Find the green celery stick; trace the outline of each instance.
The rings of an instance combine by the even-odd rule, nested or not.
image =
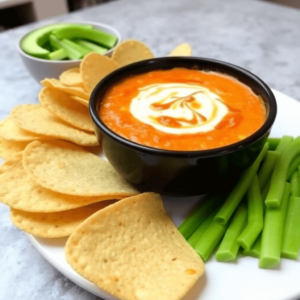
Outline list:
[[[245,227],[247,223],[247,208],[245,204],[241,203],[234,214],[233,218],[229,225],[224,237],[216,254],[216,260],[223,262],[233,260],[235,259],[238,252],[240,246],[237,241],[238,237]]]
[[[284,230],[284,234],[282,247],[281,256],[287,258],[291,259],[298,260],[299,251],[300,243],[300,197],[291,196],[289,200]]]
[[[92,52],[92,51],[72,41],[67,39],[63,39],[61,42],[67,45],[71,48],[76,49],[77,51],[82,53],[82,57],[86,56],[88,53]]]
[[[267,182],[270,178],[274,169],[275,165],[276,162],[279,156],[279,154],[275,151],[268,151],[260,169],[258,173],[258,178],[260,189],[263,189]]]
[[[278,150],[276,152],[280,154],[281,154],[284,149],[288,147],[289,147],[290,143],[293,141],[293,137],[289,136],[283,136],[282,141],[280,141],[278,148],[277,146]],[[292,175],[297,168],[300,163],[300,155],[299,157],[299,163],[295,165],[293,165],[293,162],[297,160],[297,158],[294,159],[290,165],[288,170],[287,181],[289,181]],[[290,169],[293,168],[293,170]]]
[[[261,244],[261,234],[260,234],[257,239],[253,245],[250,250],[245,250],[244,249],[243,254],[247,256],[251,256],[257,258],[259,258],[260,254]]]
[[[110,48],[114,47],[117,42],[117,37],[111,34],[105,32],[98,29],[88,29],[80,27],[73,25],[75,26],[71,26],[54,30],[53,29],[53,33],[59,40],[66,39],[82,39],[89,40],[93,42],[95,42],[105,47]]]
[[[57,50],[49,53],[49,55],[48,55],[50,60],[62,60],[68,57],[68,55],[66,51],[62,48],[61,48]]]
[[[73,60],[77,60],[82,58],[83,56],[83,54],[79,51],[71,47],[62,41],[58,40],[54,35],[50,35],[49,38],[50,42],[52,46],[58,49],[62,48],[67,52],[68,56],[69,59]]]
[[[262,233],[260,233],[258,237],[252,246],[249,250],[245,250],[244,248],[243,254],[249,256],[256,257],[254,258],[259,258],[261,246],[261,239]],[[262,200],[264,203],[264,201],[266,198],[268,191],[270,187],[271,180],[269,179],[262,192]],[[265,212],[266,207],[263,202],[263,208],[264,214]]]
[[[245,249],[249,250],[256,240],[263,228],[263,207],[264,203],[262,197],[257,176],[255,175],[252,183],[247,193],[248,209],[248,221],[247,225],[237,239],[237,243]]]
[[[280,258],[282,246],[284,229],[286,214],[289,198],[291,188],[290,184],[286,182],[284,186],[284,192],[281,203],[280,207],[267,207],[265,215],[265,220],[262,235],[261,248],[259,262],[259,268],[272,268],[280,262]]]
[[[109,49],[100,46],[88,41],[77,39],[73,41],[75,42],[75,43],[88,49],[91,51],[96,52],[102,54],[106,53],[108,50]]]
[[[214,220],[222,224],[226,224],[232,215],[249,188],[255,175],[257,172],[260,164],[268,150],[268,144],[267,142],[253,164],[246,170],[244,172],[239,180],[229,195],[219,211],[215,217]]]
[[[215,209],[204,221],[194,232],[187,240],[189,244],[193,247],[195,247],[198,242],[205,232],[212,222],[215,215],[218,209]]]
[[[298,137],[292,141],[287,148],[284,149],[280,155],[275,166],[271,179],[271,185],[265,202],[267,207],[279,207],[283,196],[284,189],[285,183],[287,179],[287,175],[288,169],[292,161],[296,156],[300,154],[300,137]],[[279,145],[277,148],[279,148],[280,144]]]
[[[221,224],[217,222],[213,221],[195,246],[194,249],[199,255],[203,260],[205,262],[206,262],[224,235],[226,231],[227,227],[227,224]]]
[[[291,196],[300,197],[300,173],[299,171],[295,171],[292,177],[290,182],[291,184]]]
[[[208,215],[212,212],[215,207],[222,199],[223,198],[219,195],[213,195],[208,197],[200,204],[198,208],[191,213],[183,222],[178,228],[178,229],[184,237],[186,239],[188,239],[194,232],[206,219]]]
[[[287,180],[289,181],[294,172],[297,170],[300,165],[300,155],[295,158],[294,159],[290,165],[288,169],[288,171]]]
[[[276,148],[276,152],[280,154],[288,147],[289,147],[290,143],[292,142],[294,138],[290,136],[283,136],[280,141],[277,147]]]
[[[261,195],[262,193],[262,198],[264,202],[266,198],[270,188],[271,182],[271,178],[270,178],[263,189]],[[265,211],[266,206],[264,204],[263,207]]]
[[[50,34],[49,37],[49,42],[52,47],[56,49],[61,49],[61,45],[60,40],[58,40],[55,36]]]
[[[60,24],[53,24],[45,26],[41,28],[36,29],[32,31],[23,38],[21,42],[21,48],[28,54],[37,57],[42,58],[46,58],[46,60],[49,56],[49,53],[53,51],[53,49],[48,49],[48,47],[44,45],[47,44],[49,40],[49,37],[52,31],[55,29],[71,26],[74,26],[74,24],[62,23],[58,23]],[[78,26],[80,26],[84,28],[93,28],[93,26],[91,25],[78,24]],[[55,48],[59,48],[61,47],[57,47]]]
[[[274,150],[272,151],[276,150],[277,147],[281,140],[281,138],[268,138],[267,142],[269,143],[269,150]]]

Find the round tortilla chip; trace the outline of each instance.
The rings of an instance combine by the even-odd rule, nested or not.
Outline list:
[[[84,57],[80,65],[80,72],[83,82],[85,88],[90,94],[98,83],[101,80],[107,75],[113,71],[120,67],[118,63],[106,56],[93,52]]]
[[[86,196],[131,196],[138,193],[135,189],[120,176],[108,162],[102,159],[82,148],[64,141],[54,141],[49,143],[37,142],[32,142],[25,148],[23,158],[23,166],[34,182],[44,187],[57,192],[71,195]]]
[[[173,49],[168,55],[169,56],[191,56],[192,54],[192,49],[190,45],[186,43],[182,43]]]
[[[24,130],[16,125],[12,120],[10,117],[5,119],[0,122],[0,137],[1,137],[9,141],[22,142],[29,142],[34,140],[47,139],[54,139],[51,137],[49,137],[29,132],[29,131]]]
[[[45,87],[40,91],[39,95],[39,99],[41,103],[47,110],[66,122],[73,126],[83,130],[94,132],[94,128],[88,109],[83,105],[73,100],[70,96],[71,95],[56,89]]]
[[[14,122],[20,127],[25,130],[50,137],[58,139],[62,139],[70,141],[83,146],[94,146],[99,145],[95,134],[88,133],[73,127],[63,121],[47,111],[45,108],[40,105],[36,104],[26,104],[24,105],[19,105],[12,109],[11,113],[11,117]]]
[[[104,202],[97,203],[71,210],[61,212],[49,213],[36,213],[26,212],[19,210],[11,208],[10,216],[12,221],[15,226],[22,230],[39,237],[46,238],[57,238],[69,236],[85,219],[92,215],[96,212],[115,202],[113,201],[102,201]]]
[[[47,78],[43,80],[42,79],[41,84],[46,87],[50,87],[58,89],[62,91],[70,94],[76,96],[80,97],[86,100],[89,100],[90,94],[86,92],[84,88],[83,87],[75,86],[69,86],[63,85],[60,81],[56,79],[51,79]]]
[[[83,87],[83,82],[81,77],[79,68],[74,68],[67,70],[61,74],[59,78],[61,83],[64,85],[71,86],[76,86]]]
[[[21,152],[10,157],[5,163],[0,166],[0,184],[1,188],[0,193],[0,202],[10,206],[12,208],[28,212],[43,213],[48,213],[64,211],[81,207],[94,203],[107,200],[124,198],[122,196],[84,197],[67,195],[55,192],[38,185],[30,178],[23,167],[22,161],[23,153]]]
[[[204,263],[194,249],[188,244],[169,217],[163,206],[160,196],[153,193],[146,193],[122,200],[94,214],[79,225],[69,238],[65,247],[66,260],[78,273],[101,288],[120,299],[144,299],[179,300],[186,294],[204,272]]]
[[[8,141],[0,137],[0,157],[6,160],[7,159],[8,159],[13,155],[24,150],[28,143],[29,142],[22,142]],[[2,190],[4,187],[4,186],[0,184]]]
[[[130,39],[120,43],[115,49],[112,55],[112,59],[117,62],[120,66],[124,66],[135,62],[153,58],[153,54],[147,45],[139,41],[131,39]]]

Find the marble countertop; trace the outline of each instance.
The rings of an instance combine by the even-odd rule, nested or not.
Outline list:
[[[17,28],[0,34],[0,120],[6,117],[14,106],[19,104],[37,102],[37,97],[40,87],[29,75],[18,56],[15,46],[17,39],[30,29],[43,23],[86,20],[110,24],[121,31],[123,38],[136,38],[147,43],[157,56],[164,56],[178,44],[185,41],[192,45],[194,55],[218,59],[238,65],[251,71],[265,81],[270,86],[300,101],[300,10],[293,9],[254,0],[193,0],[189,1],[179,0],[143,0],[119,0],[67,15]],[[12,225],[9,219],[8,208],[0,203],[0,300],[34,299],[93,300],[98,298],[75,285],[49,265],[28,241],[26,236]]]

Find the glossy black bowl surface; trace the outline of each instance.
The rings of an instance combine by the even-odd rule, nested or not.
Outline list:
[[[259,153],[266,141],[276,116],[277,110],[276,100],[271,90],[261,79],[244,69],[234,65],[216,60],[194,57],[168,57],[147,60],[131,64],[118,69],[110,74],[97,84],[93,92],[90,101],[90,112],[98,139],[102,141],[103,150],[108,160],[119,173],[129,182],[135,186],[141,191],[152,191],[171,196],[192,196],[225,189],[234,183],[243,170],[253,162]],[[190,69],[208,70],[226,74],[234,77],[252,89],[255,94],[260,95],[265,104],[267,116],[264,125],[256,132],[244,140],[224,147],[209,150],[189,151],[176,151],[153,148],[135,143],[113,132],[103,123],[98,114],[100,104],[107,90],[117,82],[131,75],[143,73],[155,70],[171,69],[177,67],[182,67]]]

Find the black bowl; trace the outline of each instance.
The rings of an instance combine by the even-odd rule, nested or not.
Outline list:
[[[147,60],[131,64],[118,69],[107,76],[99,82],[92,93],[90,101],[90,113],[95,126],[95,130],[99,141],[102,141],[102,147],[107,158],[114,168],[129,182],[141,191],[151,191],[170,196],[193,196],[221,190],[231,186],[245,168],[249,166],[256,158],[266,141],[276,116],[277,106],[275,98],[269,87],[260,79],[248,71],[237,66],[216,60],[194,57],[166,57]],[[190,69],[209,70],[227,74],[237,79],[252,89],[255,94],[260,95],[266,105],[267,117],[265,123],[260,129],[246,139],[224,147],[209,150],[189,151],[175,151],[152,148],[135,143],[113,132],[103,123],[98,114],[100,104],[107,90],[114,84],[130,75],[143,73],[155,70],[171,69],[176,67],[182,67]]]

